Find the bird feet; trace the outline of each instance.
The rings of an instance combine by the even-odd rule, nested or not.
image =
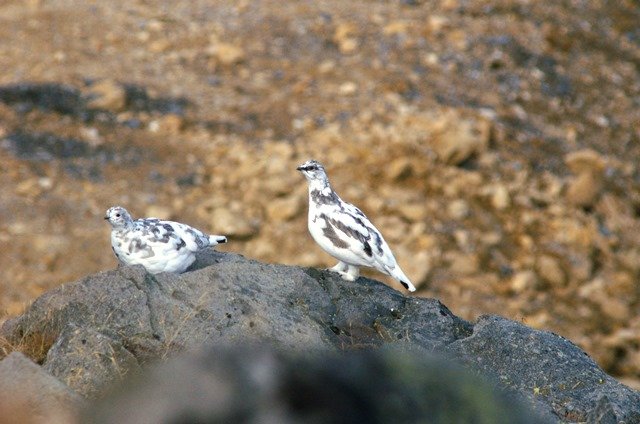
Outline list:
[[[356,266],[349,265],[343,262],[339,262],[333,267],[327,270],[338,273],[341,277],[343,279],[347,281],[355,281],[359,276],[359,268]]]

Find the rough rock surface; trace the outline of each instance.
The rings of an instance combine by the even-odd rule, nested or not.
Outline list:
[[[627,406],[637,404],[640,394],[622,385],[610,376],[604,374],[594,361],[583,351],[567,340],[550,332],[533,330],[519,323],[496,316],[486,316],[480,318],[474,326],[474,332],[470,337],[459,340],[448,346],[448,351],[454,352],[461,361],[482,374],[491,376],[505,386],[523,394],[536,409],[547,410],[549,404],[553,406],[554,412],[566,421],[585,421],[596,412],[591,411],[596,404],[601,411],[601,403],[610,405],[614,416],[623,421],[630,422],[640,420],[640,409],[626,410]],[[611,403],[610,398],[618,399]]]
[[[607,375],[579,348],[562,337],[500,317],[484,317],[474,324],[458,318],[437,300],[404,296],[386,285],[362,277],[355,283],[344,281],[329,271],[262,263],[237,255],[211,251],[200,254],[191,271],[178,276],[169,274],[149,275],[140,266],[120,268],[100,273],[50,291],[36,300],[25,314],[4,323],[0,336],[36,355],[43,367],[83,395],[91,397],[103,392],[109,384],[150,361],[203,345],[225,346],[261,342],[286,351],[353,350],[384,347],[446,355],[491,380],[544,416],[572,422],[585,421],[596,414],[608,414],[625,423],[640,419],[640,395]],[[35,342],[39,348],[29,348]]]
[[[120,340],[115,340],[94,328],[81,328],[70,322],[64,327],[53,346],[49,349],[45,363],[44,370],[59,379],[72,389],[88,397],[98,396],[111,383],[120,380],[125,374],[138,368],[138,362],[135,356],[125,349]],[[90,369],[86,369],[87,358],[92,358]]]

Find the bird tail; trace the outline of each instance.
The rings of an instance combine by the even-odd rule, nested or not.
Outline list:
[[[409,279],[400,268],[401,267],[397,266],[392,269],[387,269],[388,273],[393,277],[399,281],[408,291],[412,292],[416,291],[416,289]]]
[[[227,242],[227,238],[225,236],[215,235],[209,235],[209,242],[210,246],[214,246],[218,244],[225,243]]]

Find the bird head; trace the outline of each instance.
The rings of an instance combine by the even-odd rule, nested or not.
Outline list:
[[[104,219],[109,221],[110,225],[114,228],[123,228],[129,225],[133,221],[131,216],[125,208],[119,206],[115,206],[107,209]]]
[[[323,165],[319,162],[315,160],[308,160],[296,168],[299,171],[306,177],[308,181],[326,181],[328,178],[325,170]]]

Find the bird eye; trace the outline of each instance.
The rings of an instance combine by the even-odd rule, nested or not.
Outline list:
[[[116,217],[120,217],[121,216],[118,212],[116,215]]]

